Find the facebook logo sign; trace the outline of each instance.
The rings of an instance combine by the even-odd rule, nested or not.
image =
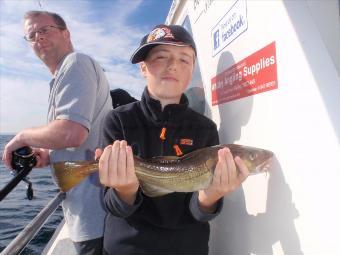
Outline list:
[[[219,29],[215,31],[213,36],[214,38],[214,50],[215,50],[219,47],[220,43],[219,38]]]

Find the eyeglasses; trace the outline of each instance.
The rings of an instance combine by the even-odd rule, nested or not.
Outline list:
[[[53,28],[59,29],[62,30],[66,28],[64,27],[51,25],[47,25],[42,27],[37,30],[33,31],[29,33],[24,36],[24,39],[29,42],[33,42],[35,40],[36,36],[36,34],[44,35],[49,33],[49,31]]]

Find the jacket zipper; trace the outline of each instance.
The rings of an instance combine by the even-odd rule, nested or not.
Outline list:
[[[166,135],[167,130],[166,123],[164,123],[163,127],[161,129],[160,135],[159,137],[161,141],[161,151],[160,155],[163,156],[164,154],[164,149],[165,145]]]

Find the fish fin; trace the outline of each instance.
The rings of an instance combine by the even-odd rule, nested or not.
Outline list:
[[[144,194],[150,197],[157,197],[165,195],[171,193],[175,192],[173,191],[156,186],[151,184],[141,183],[141,188]]]
[[[168,164],[172,162],[175,162],[179,161],[177,160],[181,158],[177,156],[156,156],[148,159],[147,160],[148,162],[153,163],[153,162],[158,163],[168,163]]]
[[[208,159],[205,164],[206,164],[206,166],[209,170],[214,171],[217,163],[218,162],[214,159]]]
[[[157,159],[155,160],[160,159],[175,160],[177,160],[181,157],[175,156],[156,156],[151,159]]]

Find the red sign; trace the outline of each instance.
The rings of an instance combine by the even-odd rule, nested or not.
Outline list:
[[[275,42],[272,43],[263,48],[225,70],[220,73],[211,79],[212,105],[216,105],[252,95],[264,92],[278,88],[277,79],[276,51]]]

